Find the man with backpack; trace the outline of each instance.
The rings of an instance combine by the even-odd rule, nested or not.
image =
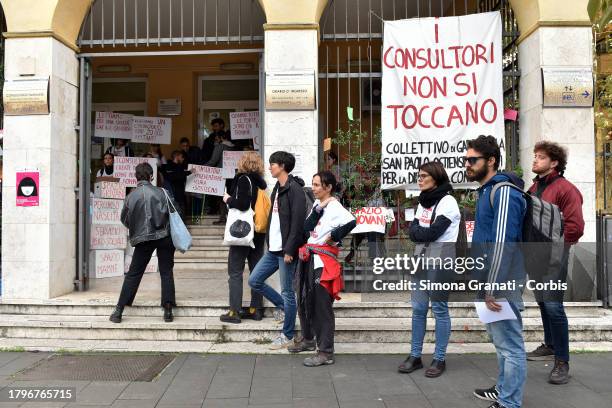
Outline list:
[[[473,394],[480,399],[494,401],[490,408],[521,408],[523,391],[526,376],[526,358],[523,339],[521,313],[522,305],[521,292],[517,284],[515,289],[502,290],[500,283],[523,282],[525,273],[522,256],[518,244],[522,239],[522,227],[527,207],[522,190],[522,182],[515,174],[498,172],[501,156],[499,147],[494,136],[481,136],[467,142],[467,152],[464,158],[468,180],[479,182],[475,224],[472,242],[474,258],[481,257],[485,259],[485,267],[482,271],[481,283],[491,286],[478,295],[492,313],[502,311],[501,299],[505,299],[515,315],[517,319],[501,320],[486,324],[487,331],[496,349],[498,359],[499,371],[496,385],[487,389],[476,389]]]
[[[293,285],[293,279],[298,261],[298,250],[304,243],[304,224],[306,216],[306,199],[303,180],[290,174],[295,166],[295,158],[292,154],[282,151],[276,151],[269,158],[269,169],[273,178],[277,179],[271,195],[272,207],[270,211],[268,228],[266,238],[268,246],[268,250],[257,264],[249,278],[249,286],[255,291],[260,293],[277,307],[278,311],[284,312],[284,322],[282,332],[277,339],[272,342],[271,349],[279,349],[286,348],[294,337],[295,321],[297,309],[295,291]],[[280,271],[281,294],[264,282],[273,275],[277,270]]]
[[[545,279],[565,282],[567,277],[569,250],[571,246],[576,243],[583,234],[584,224],[582,209],[583,198],[578,189],[570,182],[563,177],[567,162],[567,152],[561,145],[548,141],[541,141],[534,146],[534,159],[531,170],[537,175],[534,179],[534,183],[527,192],[558,207],[563,217],[563,244],[561,260],[556,271]],[[527,355],[528,360],[555,360],[554,366],[549,376],[548,382],[552,384],[566,384],[569,380],[569,343],[568,322],[563,303],[563,290],[556,297],[553,292],[536,293],[544,330],[544,343]]]

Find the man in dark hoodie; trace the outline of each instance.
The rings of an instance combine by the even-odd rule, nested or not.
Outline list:
[[[472,240],[472,257],[485,259],[480,283],[484,284],[479,295],[481,302],[485,302],[487,309],[493,312],[500,312],[502,308],[501,298],[508,301],[506,308],[510,307],[517,319],[501,320],[485,324],[487,331],[496,349],[498,359],[499,371],[496,385],[486,389],[476,389],[473,394],[478,398],[494,402],[489,408],[520,408],[522,404],[523,389],[526,378],[526,357],[523,338],[521,317],[522,303],[520,283],[524,282],[525,276],[522,254],[519,247],[522,236],[522,227],[527,205],[522,193],[523,183],[515,174],[498,172],[501,158],[500,149],[494,136],[480,136],[476,139],[468,141],[465,162],[467,179],[480,184],[476,206],[475,228]],[[496,184],[510,182],[513,186],[505,185],[495,188]],[[493,205],[491,205],[491,194],[493,194]],[[512,282],[517,282],[513,289]]]
[[[270,212],[267,235],[268,251],[258,263],[249,279],[249,286],[272,302],[278,309],[284,312],[284,321],[282,333],[272,342],[271,349],[280,349],[288,347],[294,337],[295,323],[297,308],[293,280],[298,261],[298,250],[304,243],[304,225],[306,214],[306,199],[303,188],[305,183],[302,179],[289,175],[295,166],[295,158],[292,154],[282,151],[276,151],[269,158],[271,176],[277,180],[271,195],[272,206]],[[280,273],[281,294],[265,283],[266,279],[273,275],[278,269]]]

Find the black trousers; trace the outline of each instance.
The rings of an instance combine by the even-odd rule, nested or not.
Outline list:
[[[248,261],[249,271],[251,274],[255,267],[263,255],[265,240],[265,234],[255,233],[254,238],[254,242],[255,248],[244,246],[230,246],[228,256],[228,271],[229,297],[230,309],[236,312],[240,311],[242,307],[243,291],[243,276],[245,261]],[[259,309],[263,307],[263,295],[251,289],[251,299],[250,306]]]
[[[161,305],[163,306],[169,303],[176,307],[175,296],[175,289],[173,277],[174,256],[175,248],[172,243],[171,237],[169,236],[158,240],[144,242],[136,245],[131,263],[128,271],[124,278],[124,281],[117,305],[121,307],[132,305],[146,267],[150,260],[154,251],[157,250],[157,254],[161,280]]]
[[[312,289],[308,295],[312,298],[307,302],[298,301],[298,314],[300,321],[301,331],[302,337],[306,340],[311,340],[316,337],[316,343],[319,351],[330,354],[334,353],[334,344],[335,316],[333,308],[333,297],[329,294],[325,288],[318,283],[314,283]],[[322,268],[314,270],[309,266],[300,269],[300,273],[304,273],[308,271],[315,274],[315,276],[320,277],[322,272]],[[311,304],[310,317],[306,312],[306,302]],[[303,291],[299,291],[297,296],[302,296]]]

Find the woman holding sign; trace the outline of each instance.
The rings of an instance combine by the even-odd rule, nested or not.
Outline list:
[[[263,295],[251,289],[251,300],[249,308],[242,309],[243,281],[244,262],[248,260],[249,269],[251,273],[263,255],[265,239],[265,233],[255,232],[253,242],[255,247],[245,246],[230,246],[228,255],[229,293],[230,310],[219,317],[221,321],[231,323],[240,323],[242,319],[262,320],[263,316]],[[265,190],[267,186],[263,178],[264,172],[263,161],[257,152],[247,152],[239,160],[237,173],[223,199],[229,208],[235,208],[241,211],[246,211],[250,206],[254,211],[257,202],[259,189]]]
[[[448,308],[448,291],[432,291],[422,287],[429,282],[442,282],[446,276],[451,274],[452,270],[436,269],[441,265],[440,260],[455,257],[455,244],[458,236],[461,217],[456,200],[450,193],[452,189],[447,173],[442,164],[438,162],[429,162],[420,166],[418,176],[418,185],[421,192],[419,196],[419,204],[409,231],[410,238],[416,243],[415,256],[421,257],[424,264],[414,275],[415,289],[410,293],[413,312],[412,321],[412,342],[411,353],[397,369],[402,373],[410,373],[423,367],[421,356],[426,328],[426,321],[430,300],[435,320],[435,350],[430,368],[426,370],[425,376],[432,378],[439,377],[445,370],[445,356],[451,330],[451,324]],[[424,260],[432,260],[433,267],[429,267],[429,263]]]

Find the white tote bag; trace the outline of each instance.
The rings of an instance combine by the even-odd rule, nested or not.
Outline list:
[[[254,212],[250,205],[246,211],[241,211],[237,209],[231,208],[228,211],[227,220],[225,228],[224,239],[223,244],[227,246],[249,246],[253,248],[255,247],[253,242],[254,234]],[[252,185],[248,176],[245,176],[251,185],[251,192],[252,190]]]

